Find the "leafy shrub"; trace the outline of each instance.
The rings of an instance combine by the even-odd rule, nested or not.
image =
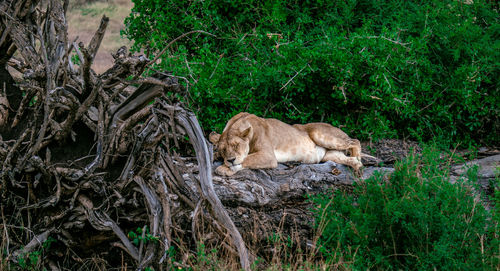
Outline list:
[[[438,137],[453,142],[498,142],[500,131],[499,108],[500,100],[499,89],[500,29],[498,9],[494,1],[476,0],[472,5],[455,0],[414,1],[396,0],[381,1],[371,0],[329,1],[235,1],[133,0],[135,4],[132,13],[126,20],[127,29],[123,33],[135,41],[134,50],[144,49],[148,52],[157,52],[176,37],[191,30],[204,30],[217,36],[198,34],[179,40],[162,58],[158,68],[171,71],[186,78],[193,103],[204,128],[221,130],[227,120],[238,112],[246,111],[267,117],[273,117],[292,122],[326,121],[343,128],[357,138],[406,137],[422,140]]]
[[[365,181],[355,182],[353,194],[337,191],[330,195],[323,195],[312,199],[317,207],[318,227],[323,231],[319,241],[322,253],[333,263],[342,263],[347,267],[357,270],[377,269],[428,270],[494,270],[499,267],[498,220],[492,219],[493,214],[485,210],[481,203],[477,202],[464,181],[453,184],[449,182],[449,176],[446,170],[441,169],[439,154],[427,148],[422,158],[410,157],[396,165],[394,172],[386,180],[383,176],[377,175]]]
[[[6,269],[9,270],[40,270],[44,253],[46,253],[50,248],[52,243],[56,242],[57,240],[50,236],[42,243],[41,248],[37,250],[25,253],[21,253],[17,259],[17,264],[16,268],[7,265]],[[0,267],[3,267],[3,256],[2,259],[2,264]]]
[[[135,231],[129,231],[128,236],[134,245],[139,246],[140,243],[143,242],[146,244],[149,242],[156,242],[160,239],[159,238],[150,233],[148,226],[144,226],[144,228],[138,227]]]

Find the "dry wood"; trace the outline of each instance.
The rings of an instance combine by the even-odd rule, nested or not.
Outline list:
[[[182,94],[177,78],[167,73],[159,73],[141,79],[143,69],[154,62],[142,56],[131,56],[124,46],[117,51],[113,67],[99,76],[90,68],[102,40],[108,21],[105,16],[89,45],[68,41],[65,15],[67,1],[45,1],[9,0],[0,3],[0,51],[6,53],[0,64],[5,65],[9,63],[23,75],[21,87],[25,95],[17,101],[9,117],[4,110],[10,96],[21,90],[7,86],[1,96],[2,132],[0,140],[2,209],[2,222],[21,226],[3,228],[7,237],[6,251],[13,251],[11,260],[27,256],[35,250],[44,250],[43,257],[36,268],[69,269],[86,258],[107,253],[109,248],[116,250],[109,257],[100,259],[110,264],[120,262],[141,269],[152,266],[156,269],[173,264],[165,252],[175,245],[187,253],[197,245],[190,227],[191,214],[199,202],[196,212],[210,228],[215,230],[210,240],[216,240],[229,251],[237,252],[243,269],[250,270],[249,254],[240,233],[214,191],[211,173],[211,150],[194,115],[178,104],[174,104],[163,95],[168,92]],[[186,167],[178,152],[189,150],[194,147],[200,168],[200,177],[194,185],[185,182],[184,175],[194,176]],[[55,239],[58,245],[47,252],[42,245],[50,237]],[[137,228],[143,229],[136,242],[125,233],[135,232]],[[61,263],[57,255],[72,251],[72,256]],[[112,256],[124,250],[129,257],[118,259]],[[74,63],[70,57],[76,54],[82,63]],[[20,53],[16,59],[10,59],[16,50]],[[138,88],[130,92],[133,84],[139,84]],[[178,149],[173,153],[170,145]],[[29,212],[27,217],[20,212]],[[31,234],[24,234],[24,228]]]
[[[49,236],[54,230],[53,228],[51,229],[46,231],[36,236],[27,244],[22,248],[13,252],[12,255],[13,258],[16,259],[21,255],[27,254],[28,253],[32,251],[36,248],[40,246],[47,240]]]
[[[246,270],[250,270],[250,261],[248,252],[240,233],[229,216],[223,205],[215,192],[212,181],[212,171],[211,162],[212,160],[207,145],[206,140],[203,135],[201,128],[194,114],[185,112],[187,111],[180,109],[176,110],[182,113],[176,113],[176,118],[186,130],[195,149],[197,158],[199,165],[200,182],[203,195],[210,203],[216,218],[228,230],[232,237],[232,240],[238,251],[242,267]]]

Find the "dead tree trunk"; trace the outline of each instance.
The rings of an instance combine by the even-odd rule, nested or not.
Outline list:
[[[250,270],[250,258],[241,235],[214,191],[211,173],[211,153],[195,116],[177,103],[172,94],[184,94],[176,78],[167,73],[158,73],[150,77],[140,77],[151,61],[142,56],[131,56],[124,47],[116,52],[114,66],[103,74],[97,75],[91,67],[108,23],[108,18],[103,17],[99,28],[88,45],[68,40],[65,13],[68,1],[44,1],[44,5],[28,0],[11,0],[0,3],[0,78],[6,86],[4,103],[11,102],[5,107],[0,140],[0,175],[1,211],[3,239],[2,245],[12,263],[29,261],[34,252],[43,252],[42,261],[28,262],[36,269],[44,267],[58,270],[58,266],[70,269],[89,262],[90,258],[97,257],[108,266],[130,265],[140,269],[151,266],[156,270],[169,269],[173,262],[167,253],[171,247],[187,248],[186,254],[196,247],[197,233],[192,230],[201,227],[214,232],[216,242],[238,258],[243,269]],[[194,187],[188,186],[184,179],[184,168],[179,153],[194,151],[199,165],[199,176]],[[5,67],[6,63],[21,74],[18,83],[14,82]],[[61,254],[70,256],[61,260]],[[17,50],[19,57],[12,57]]]

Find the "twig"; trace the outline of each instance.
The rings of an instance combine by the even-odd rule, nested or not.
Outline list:
[[[10,245],[10,239],[6,224],[5,220],[3,204],[1,205],[0,206],[0,213],[2,218],[3,230],[2,234],[5,239],[4,239],[6,242],[6,247],[4,248],[6,252],[6,255],[10,255],[9,249]]]
[[[53,87],[51,83],[50,74],[50,69],[48,61],[47,53],[44,41],[42,32],[39,26],[37,29],[40,40],[41,47],[43,59],[45,66],[47,79],[46,77],[46,90],[44,102],[43,107],[44,116],[42,125],[39,131],[38,136],[35,143],[29,152],[29,154],[36,154],[41,147],[42,140],[45,136],[46,130],[49,123],[49,118],[50,110],[49,103],[50,91],[52,91]]]
[[[216,71],[221,59],[223,58],[224,54],[221,54],[219,58],[218,59],[218,60],[214,69],[209,77],[209,79],[211,79],[215,73],[215,71]]]
[[[293,77],[288,80],[279,90],[280,91],[287,87],[288,84],[293,81],[293,79],[303,71],[309,64],[307,63],[302,69],[297,72],[296,73]]]
[[[95,169],[102,165],[103,157],[103,145],[105,144],[104,139],[104,111],[103,102],[99,100],[99,107],[98,111],[99,113],[97,127],[96,131],[98,140],[97,139],[96,150],[96,156],[92,162],[85,167],[83,171],[85,175],[89,175],[94,173]]]
[[[183,34],[177,37],[171,41],[164,47],[160,53],[156,55],[154,59],[147,63],[144,68],[145,68],[153,63],[155,63],[172,44],[173,44],[184,37],[194,33],[200,33],[212,36],[216,36],[208,32],[201,30],[193,30],[195,31],[190,31]]]
[[[165,172],[160,168],[155,169],[155,178],[158,184],[156,190],[160,195],[161,202],[163,211],[163,234],[165,235],[164,240],[164,251],[166,251],[170,248],[171,238],[171,232],[172,220],[170,208],[170,201],[169,196],[168,189],[166,185],[164,176]],[[167,256],[166,252],[160,260],[160,264],[164,262],[164,261]]]
[[[119,238],[122,242],[125,247],[127,252],[137,261],[139,260],[139,255],[137,250],[131,243],[123,232],[113,220],[111,220],[107,214],[94,210],[94,207],[92,201],[83,195],[79,195],[78,198],[79,201],[85,209],[87,215],[87,219],[94,228],[98,230],[112,230]]]
[[[34,237],[27,245],[20,249],[13,252],[12,254],[12,258],[16,260],[21,255],[28,253],[32,251],[37,247],[39,246],[48,239],[49,235],[56,229],[52,228]]]
[[[11,165],[11,160],[19,147],[27,135],[27,134],[31,132],[31,128],[27,128],[23,133],[18,139],[15,143],[10,149],[3,163],[2,174],[1,172],[0,177],[2,180],[2,186],[0,187],[2,191],[2,196],[4,196],[4,194],[7,190],[6,187],[5,174],[10,175]]]
[[[405,43],[398,41],[387,38],[383,36],[354,36],[353,39],[359,38],[374,39],[382,39],[393,43],[401,46],[405,48],[407,48],[407,45],[411,44],[411,42],[407,43]]]
[[[109,18],[104,15],[103,15],[101,19],[100,25],[98,29],[95,33],[90,42],[88,46],[88,52],[92,60],[94,59],[97,52],[99,48],[105,33],[109,20]]]
[[[25,96],[22,99],[15,116],[13,122],[12,120],[11,128],[14,128],[19,122],[21,118],[24,113],[26,106],[27,105],[29,105],[29,103],[36,93],[36,91],[42,91],[41,87],[40,89],[35,88],[35,86],[29,86]]]

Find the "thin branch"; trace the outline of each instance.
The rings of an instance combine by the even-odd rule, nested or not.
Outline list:
[[[109,22],[109,18],[104,15],[103,16],[101,20],[100,25],[98,29],[95,33],[90,42],[88,46],[88,52],[92,60],[94,59],[97,52],[99,48],[105,33],[107,26]]]
[[[300,74],[309,64],[307,64],[297,72],[296,73],[293,77],[288,80],[279,90],[280,91],[287,87],[288,84],[292,82],[294,78]]]
[[[401,46],[407,49],[407,45],[411,44],[411,42],[407,43],[404,43],[400,41],[390,39],[383,36],[354,36],[353,39],[359,38],[374,39],[382,39],[393,43]]]
[[[148,63],[147,63],[145,67],[146,67],[157,61],[165,52],[170,46],[179,40],[191,34],[196,33],[200,33],[208,35],[215,37],[216,36],[208,32],[201,30],[193,30],[195,31],[190,31],[185,33],[181,35],[169,42],[161,52],[155,56],[155,58]]]

